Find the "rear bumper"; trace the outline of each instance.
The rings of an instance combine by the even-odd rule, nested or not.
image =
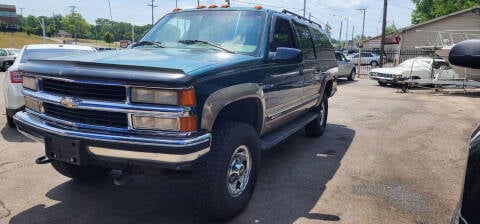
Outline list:
[[[50,123],[26,112],[20,112],[14,115],[14,121],[19,132],[37,141],[45,142],[45,139],[52,137],[60,137],[64,139],[81,142],[83,146],[80,152],[88,158],[83,160],[84,164],[92,163],[100,163],[103,161],[108,161],[127,164],[133,164],[152,165],[167,168],[173,168],[177,169],[189,166],[198,159],[209,152],[210,148],[211,134],[207,133],[197,135],[185,138],[165,138],[162,136],[135,136],[107,133],[89,132],[85,130],[65,128]]]

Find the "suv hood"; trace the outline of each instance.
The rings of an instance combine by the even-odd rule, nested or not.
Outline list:
[[[82,79],[121,83],[130,85],[180,87],[191,85],[195,82],[195,76],[220,67],[226,67],[247,62],[258,60],[258,58],[251,56],[239,54],[234,54],[202,49],[184,49],[162,48],[160,49],[134,49],[96,53],[77,56],[64,57],[47,60],[31,60],[24,64],[20,65],[19,70],[25,73],[46,75],[52,77],[74,79]]]
[[[62,57],[61,60],[98,63],[102,64],[121,65],[137,66],[168,69],[176,69],[181,70],[185,73],[191,73],[196,70],[220,63],[233,63],[255,58],[251,56],[240,54],[233,54],[205,49],[192,49],[170,48],[144,48],[140,49],[117,50],[79,56],[67,57]]]

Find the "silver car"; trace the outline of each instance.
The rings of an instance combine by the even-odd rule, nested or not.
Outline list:
[[[19,52],[19,49],[9,48],[0,48],[0,68],[4,70],[7,70],[9,66],[11,66]]]
[[[353,81],[355,77],[356,70],[355,66],[351,61],[347,59],[343,53],[339,52],[335,52],[336,59],[338,64],[338,72],[336,76],[336,78],[344,77],[348,79],[349,81]]]

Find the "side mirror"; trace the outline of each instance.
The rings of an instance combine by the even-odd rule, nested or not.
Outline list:
[[[451,64],[463,67],[478,69],[480,69],[480,39],[473,39],[469,40],[463,41],[455,45],[450,51],[449,56],[449,60]]]
[[[276,51],[276,52],[271,53],[271,58],[270,56],[271,61],[278,63],[297,63],[302,62],[303,58],[303,54],[301,50],[293,48],[278,47]]]

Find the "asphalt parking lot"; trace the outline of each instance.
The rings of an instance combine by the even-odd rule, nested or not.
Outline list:
[[[471,133],[480,122],[480,94],[478,90],[465,98],[459,90],[436,93],[432,90],[414,90],[404,94],[391,87],[380,87],[372,80],[363,78],[353,82],[343,81],[339,83],[337,94],[331,99],[327,131],[323,137],[315,139],[308,138],[302,130],[263,156],[263,166],[253,198],[246,210],[230,223],[448,223],[461,193],[468,141]],[[113,185],[111,179],[96,183],[77,183],[56,173],[49,165],[35,165],[34,160],[43,154],[43,145],[31,141],[7,126],[3,112],[0,121],[0,223],[195,223],[197,219],[192,203],[192,193],[195,189],[188,179],[174,179],[162,177],[137,176],[132,183],[120,187]],[[0,108],[4,108],[2,94]],[[3,80],[4,73],[0,73],[0,79]]]

